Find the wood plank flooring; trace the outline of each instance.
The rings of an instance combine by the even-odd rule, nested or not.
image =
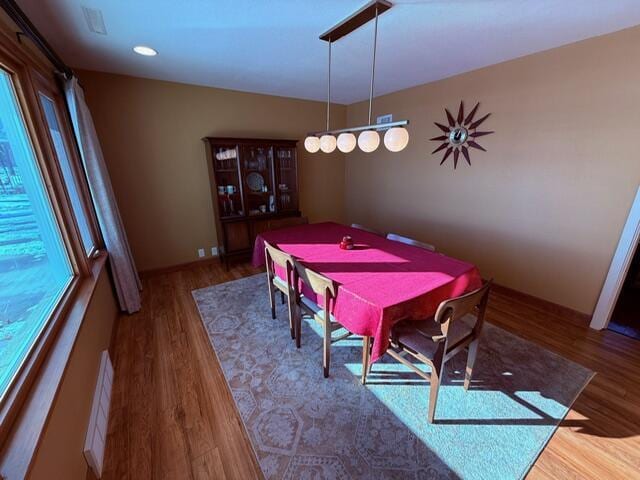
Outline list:
[[[144,279],[143,308],[140,313],[119,318],[112,354],[115,366],[115,378],[104,473],[104,479],[244,479],[261,478],[260,470],[191,295],[191,290],[259,273],[247,264],[237,265],[227,272],[217,264],[202,264]],[[489,305],[488,321],[598,372],[596,376],[579,397],[573,408],[535,464],[529,475],[532,479],[587,479],[640,478],[640,342],[612,332],[595,332],[579,322],[546,312],[535,306],[501,293],[492,295]]]

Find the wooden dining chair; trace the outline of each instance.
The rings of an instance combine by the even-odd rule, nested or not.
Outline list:
[[[435,252],[436,248],[433,245],[426,243],[407,237],[403,236],[393,233],[388,233],[386,237],[389,240],[395,241],[414,246],[425,249],[430,251]]]
[[[464,384],[465,391],[469,388],[476,358],[492,281],[488,281],[480,288],[464,295],[444,301],[440,304],[434,317],[424,320],[404,320],[393,326],[391,334],[391,346],[386,353],[408,367],[416,373],[430,382],[430,394],[428,416],[428,422],[433,423],[435,415],[439,387],[443,377],[445,365],[450,359],[464,350],[468,350]],[[407,359],[406,354],[431,367],[431,374],[425,373]],[[363,365],[364,379],[368,370]]]
[[[361,230],[378,235],[384,237],[384,233],[366,226],[360,224],[354,223],[350,225],[352,226],[351,227],[356,229]]]
[[[280,292],[283,299],[286,297],[288,308],[289,322],[291,338],[295,339],[295,303],[296,299],[294,283],[294,257],[269,244],[265,240],[265,259],[270,303],[272,318],[276,319],[275,298],[276,289]],[[275,269],[277,265],[286,271],[286,281],[277,276]]]
[[[295,329],[296,345],[299,349],[301,342],[301,333],[302,311],[314,319],[323,329],[323,373],[325,378],[329,377],[330,357],[330,348],[331,344],[350,336],[350,331],[337,337],[332,337],[333,332],[342,328],[331,312],[331,303],[335,300],[337,292],[337,285],[333,281],[321,274],[312,270],[294,259],[294,285],[298,286],[300,280],[317,295],[322,297],[322,306],[306,296],[301,294],[300,289],[296,288],[296,304],[300,309],[296,318]]]

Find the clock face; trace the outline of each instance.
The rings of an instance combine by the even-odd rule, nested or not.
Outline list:
[[[449,134],[449,143],[454,145],[459,146],[465,143],[468,137],[468,131],[465,127],[458,126],[451,130]]]
[[[474,119],[478,109],[479,103],[465,116],[464,105],[462,101],[458,110],[458,115],[454,118],[447,108],[445,109],[447,120],[447,126],[436,122],[434,123],[444,134],[433,138],[429,140],[443,142],[431,153],[434,154],[445,149],[445,153],[440,163],[441,166],[452,154],[453,156],[454,169],[456,170],[460,154],[461,153],[469,165],[471,165],[470,156],[470,149],[475,149],[486,151],[476,140],[479,137],[493,133],[493,131],[478,131],[478,127],[492,114],[489,113],[477,120]]]

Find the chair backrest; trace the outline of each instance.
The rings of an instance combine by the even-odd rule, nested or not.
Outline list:
[[[354,223],[350,225],[353,228],[369,232],[380,236],[384,236],[384,233],[357,223]]]
[[[386,237],[389,240],[395,241],[425,249],[433,252],[437,249],[433,245],[426,243],[407,237],[403,236],[393,233],[388,233]]]
[[[473,291],[460,296],[441,302],[435,314],[435,319],[440,325],[443,337],[446,337],[451,323],[458,321],[467,314],[475,313],[477,317],[473,330],[474,337],[479,335],[482,329],[489,295],[493,280],[490,280],[481,287]]]
[[[314,292],[315,294],[324,296],[325,302],[325,310],[329,311],[329,305],[331,300],[335,299],[337,292],[337,286],[335,282],[323,275],[307,267],[299,261],[294,259],[294,265],[296,276]],[[297,279],[295,283],[297,284]]]
[[[269,221],[269,230],[273,230],[295,226],[308,224],[308,217],[286,217],[284,218],[274,219]]]
[[[291,273],[293,272],[295,260],[294,257],[273,246],[266,241],[264,242],[265,248],[265,256],[267,273],[270,279],[276,274],[273,268],[274,264],[286,269],[287,275],[287,281],[291,286]]]

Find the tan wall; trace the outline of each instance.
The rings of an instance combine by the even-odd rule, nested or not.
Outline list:
[[[87,472],[87,465],[83,455],[84,443],[96,382],[101,352],[109,347],[114,321],[118,311],[106,267],[101,274],[73,349],[49,420],[44,432],[31,472],[30,479],[84,479]]]
[[[592,312],[640,179],[640,158],[637,143],[640,120],[640,64],[632,56],[630,46],[640,45],[640,28],[633,28],[377,98],[374,104],[375,114],[393,113],[395,119],[409,118],[411,139],[407,150],[397,155],[382,149],[373,154],[353,153],[346,157],[346,219],[414,236],[433,243],[444,252],[477,263],[485,277],[494,277],[499,283],[584,312]],[[439,167],[442,154],[429,154],[438,144],[427,140],[440,134],[433,122],[445,123],[444,108],[456,109],[461,99],[470,107],[480,100],[482,113],[494,113],[484,125],[497,133],[481,139],[488,152],[472,151],[472,167],[462,163],[455,172],[450,161]],[[364,102],[348,107],[348,124],[355,124],[366,115]]]
[[[94,72],[80,71],[79,75],[96,125],[130,243],[139,271],[178,264],[197,259],[197,248],[204,247],[210,255],[210,247],[217,245],[203,136],[227,136],[300,139],[299,156],[301,210],[313,221],[332,219],[343,220],[344,190],[344,159],[342,155],[308,155],[301,146],[307,131],[322,129],[325,116],[325,103],[313,102]],[[344,124],[347,107],[337,106],[332,111],[336,126]]]
[[[633,142],[640,114],[637,104],[640,67],[629,59],[628,46],[640,42],[639,27],[541,53],[375,99],[374,114],[393,113],[395,118],[410,118],[412,140],[403,153],[308,155],[300,148],[301,208],[313,221],[329,219],[365,222],[385,230],[394,230],[434,242],[444,252],[476,262],[486,276],[508,286],[589,313],[593,309],[621,229],[640,178],[640,167]],[[197,248],[216,245],[202,137],[209,135],[254,136],[303,139],[305,132],[323,127],[324,104],[93,72],[79,72],[101,140],[138,268],[144,270],[195,260]],[[497,133],[481,140],[489,152],[472,152],[473,167],[462,164],[454,173],[451,162],[439,167],[440,155],[429,154],[436,145],[427,139],[439,133],[432,121],[444,121],[444,107],[455,109],[462,98],[469,107],[481,100],[481,111],[494,113],[485,125]],[[335,125],[356,124],[365,116],[365,103],[334,108]]]

